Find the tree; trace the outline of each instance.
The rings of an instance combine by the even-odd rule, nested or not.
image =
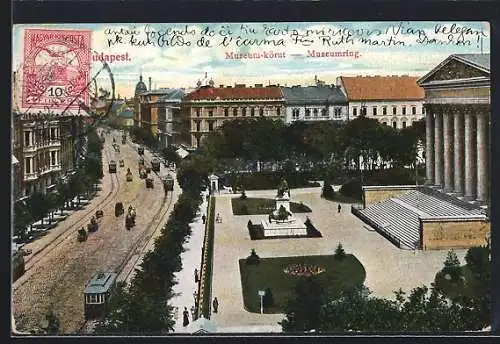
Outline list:
[[[313,330],[318,328],[320,324],[320,315],[322,307],[325,302],[325,295],[322,287],[316,278],[312,276],[300,278],[295,288],[295,296],[288,300],[285,310],[285,318],[280,323],[284,332],[301,332]]]
[[[489,272],[491,267],[489,256],[490,254],[490,249],[487,247],[472,247],[469,248],[465,257],[465,261],[472,272],[479,275]]]
[[[47,214],[50,208],[49,205],[49,201],[45,195],[40,192],[34,192],[28,200],[28,207],[32,218],[37,221],[40,220],[43,225],[43,219]]]
[[[27,235],[27,226],[31,224],[32,220],[32,217],[28,208],[23,202],[14,202],[14,235],[19,237],[22,241]]]
[[[266,288],[265,293],[263,297],[263,307],[265,308],[269,308],[273,306],[274,306],[274,298],[271,290],[268,286],[268,288]]]
[[[329,180],[324,180],[321,197],[325,198],[326,199],[333,200],[335,197],[335,193],[333,188],[331,185]]]
[[[339,243],[335,251],[335,252],[334,256],[335,260],[339,260],[339,261],[345,258],[346,254],[343,248],[341,243]]]
[[[462,274],[461,265],[460,267],[460,262],[454,250],[449,250],[451,251],[448,251],[447,255],[442,272],[444,274],[449,274],[451,277],[453,281],[458,281],[458,280]]]
[[[50,311],[46,316],[47,325],[45,329],[48,335],[57,335],[59,332],[60,323],[58,318],[54,313],[53,311]]]

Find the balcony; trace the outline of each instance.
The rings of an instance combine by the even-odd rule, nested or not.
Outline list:
[[[34,172],[35,173],[25,173],[24,176],[24,182],[31,181],[38,179],[38,173]]]

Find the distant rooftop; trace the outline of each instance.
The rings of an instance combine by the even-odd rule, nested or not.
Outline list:
[[[347,100],[343,93],[338,87],[322,86],[293,86],[291,87],[283,87],[282,89],[285,100],[288,104],[323,104],[327,103],[336,104],[345,104]]]
[[[399,76],[377,76],[364,76],[348,77],[342,76],[340,78],[349,100],[424,100],[424,89],[417,84],[418,77],[412,77],[407,75]]]
[[[84,292],[85,294],[100,293],[104,293],[108,291],[115,281],[117,277],[117,274],[112,272],[99,272],[94,275],[86,286]]]

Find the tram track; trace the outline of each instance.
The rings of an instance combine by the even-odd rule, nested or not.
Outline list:
[[[26,277],[28,272],[38,265],[47,256],[56,248],[68,240],[67,239],[76,234],[81,227],[81,225],[89,221],[94,214],[95,210],[107,206],[115,198],[119,191],[120,187],[120,183],[116,174],[117,173],[112,173],[110,178],[111,180],[111,189],[103,200],[87,209],[84,214],[73,220],[66,230],[60,233],[39,250],[33,253],[29,258],[25,260],[25,272],[20,278],[13,283],[13,291],[25,284],[29,280]],[[103,150],[109,162],[110,160],[110,152],[104,148]]]

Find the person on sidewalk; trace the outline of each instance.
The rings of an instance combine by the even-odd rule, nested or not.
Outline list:
[[[206,217],[204,213],[202,216],[202,221],[204,225],[206,221]]]
[[[195,267],[194,274],[195,283],[198,283],[199,282],[199,278],[198,271]]]
[[[338,204],[338,213],[342,212],[341,211],[341,206],[342,205]]]
[[[185,307],[183,313],[183,326],[186,327],[189,323],[189,313],[187,309],[187,307]]]
[[[213,301],[213,305],[212,303],[213,309],[213,313],[218,313],[218,308],[219,304],[216,296]]]

